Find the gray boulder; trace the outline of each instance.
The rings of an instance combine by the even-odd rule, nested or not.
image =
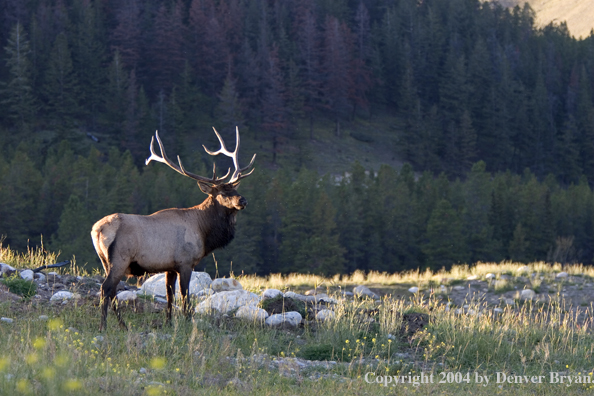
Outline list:
[[[165,273],[160,273],[152,276],[143,283],[139,290],[139,294],[143,294],[162,297],[166,297]],[[192,272],[189,289],[189,294],[194,295],[203,290],[209,288],[212,282],[210,275],[204,272]],[[176,293],[178,297],[181,297],[179,283],[179,276],[176,288]]]
[[[198,305],[196,308],[196,313],[211,313],[214,311],[222,313],[226,313],[242,306],[256,306],[260,301],[260,297],[253,293],[243,290],[236,290],[234,291],[225,291],[217,293],[209,297]]]

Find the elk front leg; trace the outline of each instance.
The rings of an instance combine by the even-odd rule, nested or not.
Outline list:
[[[188,291],[192,273],[192,268],[186,268],[180,271],[180,289],[182,297],[183,309],[185,316],[189,319],[191,315],[189,309],[189,298]]]
[[[175,290],[177,278],[177,273],[174,271],[168,271],[166,274],[166,284],[167,306],[167,323],[171,323],[172,315],[172,307],[175,295]]]

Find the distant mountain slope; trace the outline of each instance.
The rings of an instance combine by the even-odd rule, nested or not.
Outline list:
[[[536,22],[538,26],[544,26],[552,22],[559,22],[566,21],[571,34],[577,38],[581,37],[586,38],[594,27],[594,0],[498,0],[494,0],[507,7],[513,7],[519,4],[529,3],[536,13]]]

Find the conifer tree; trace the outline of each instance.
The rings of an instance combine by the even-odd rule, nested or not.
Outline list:
[[[76,118],[79,113],[79,97],[80,87],[74,71],[72,59],[66,35],[64,32],[58,34],[54,42],[45,74],[45,80],[44,91],[50,118],[54,121],[56,128],[62,132],[73,125]]]
[[[467,249],[463,235],[461,222],[458,215],[448,200],[442,199],[437,204],[431,215],[427,224],[426,241],[422,248],[423,252],[426,257],[426,264],[434,270],[441,269],[442,267],[449,268],[451,265],[466,262],[468,255]]]
[[[12,30],[9,37],[7,45],[4,49],[6,52],[6,63],[9,73],[9,77],[8,82],[0,86],[3,98],[0,103],[5,106],[10,117],[23,129],[33,122],[37,108],[37,102],[33,90],[31,76],[32,72],[29,58],[30,56],[30,43],[21,23],[17,23]]]

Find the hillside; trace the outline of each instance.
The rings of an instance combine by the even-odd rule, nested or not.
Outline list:
[[[590,32],[594,27],[594,8],[591,0],[530,0],[526,1],[522,0],[494,0],[507,7],[512,7],[523,4],[527,2],[534,10],[536,14],[536,24],[541,27],[553,22],[557,23],[566,21],[571,34],[577,38],[589,36]]]

